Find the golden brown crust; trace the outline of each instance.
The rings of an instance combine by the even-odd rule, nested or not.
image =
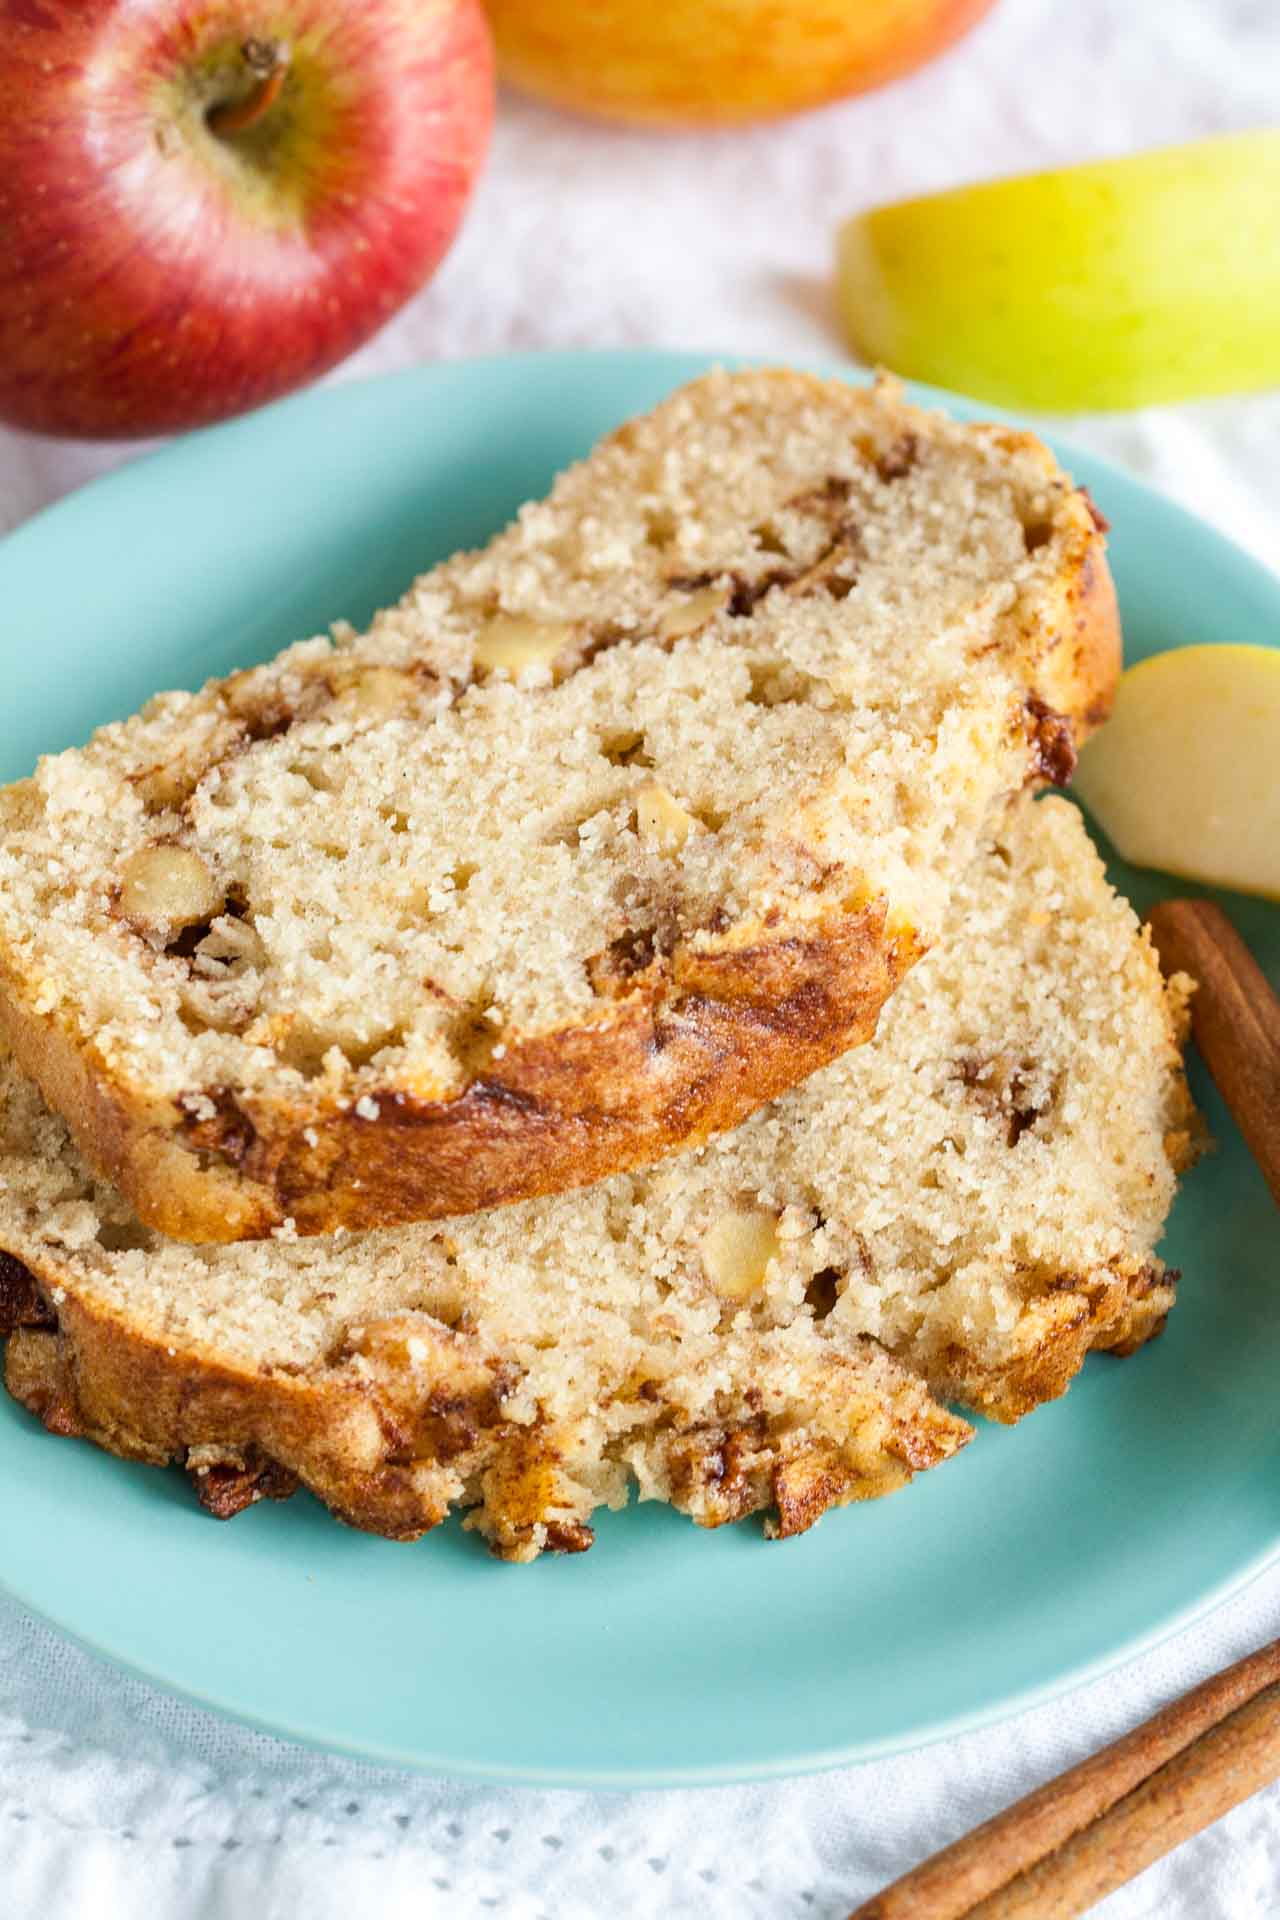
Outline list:
[[[129,1461],[186,1463],[202,1505],[222,1518],[261,1498],[284,1498],[301,1482],[347,1524],[397,1540],[415,1540],[439,1524],[453,1507],[479,1504],[491,1550],[500,1558],[526,1562],[542,1551],[579,1552],[591,1546],[590,1499],[566,1472],[562,1438],[544,1426],[518,1426],[503,1418],[504,1372],[496,1359],[466,1352],[465,1342],[439,1328],[439,1341],[459,1340],[447,1387],[420,1400],[399,1366],[407,1331],[395,1320],[366,1330],[359,1354],[373,1366],[334,1365],[313,1373],[262,1370],[181,1348],[71,1291],[55,1260],[33,1254],[31,1271],[46,1306],[40,1323],[14,1325],[6,1344],[4,1377],[7,1390],[53,1433],[85,1439]],[[785,1414],[774,1424],[759,1414],[729,1430],[673,1429],[665,1438],[670,1501],[702,1526],[714,1526],[770,1509],[769,1536],[788,1537],[806,1529],[832,1507],[888,1493],[955,1453],[972,1436],[970,1427],[909,1380],[899,1405],[850,1373],[848,1432],[843,1446],[825,1436],[805,1436]],[[849,1361],[833,1359],[834,1399]],[[415,1343],[424,1337],[422,1316],[411,1316]]]
[[[399,1091],[372,1094],[378,1118],[339,1108],[299,1110],[248,1097],[221,1100],[218,1120],[188,1123],[167,1104],[157,1113],[128,1103],[112,1082],[101,1080],[53,1020],[28,1020],[0,995],[0,1019],[23,1069],[65,1119],[82,1152],[117,1185],[147,1224],[175,1239],[203,1244],[264,1237],[290,1219],[302,1234],[371,1228],[446,1216],[572,1188],[658,1158],[724,1130],[874,1032],[880,1008],[922,951],[908,929],[886,932],[884,901],[874,901],[849,917],[821,922],[810,935],[680,950],[655,960],[592,1023],[508,1044],[505,1057],[451,1101],[416,1101]]]
[[[1177,1274],[1156,1258],[1142,1263],[1128,1262],[1111,1271],[1087,1277],[1061,1274],[1046,1284],[1029,1317],[1027,1333],[1009,1359],[998,1367],[985,1366],[974,1354],[957,1349],[947,1352],[931,1372],[933,1390],[1004,1424],[1013,1424],[1037,1407],[1065,1393],[1090,1351],[1109,1351],[1127,1357],[1160,1333],[1176,1298]]]
[[[223,1518],[260,1498],[282,1498],[301,1482],[348,1525],[398,1540],[414,1540],[440,1523],[453,1505],[481,1501],[492,1550],[501,1558],[526,1561],[542,1550],[578,1552],[592,1545],[591,1527],[554,1432],[503,1422],[503,1370],[491,1359],[453,1359],[450,1388],[414,1405],[397,1400],[395,1367],[365,1371],[332,1367],[321,1373],[262,1372],[165,1341],[69,1292],[53,1260],[34,1262],[43,1304],[39,1319],[11,1331],[5,1359],[5,1386],[55,1434],[84,1438],[122,1458],[154,1464],[186,1463],[203,1505]],[[844,1448],[821,1436],[788,1435],[757,1413],[726,1427],[672,1430],[666,1442],[667,1498],[703,1526],[717,1526],[765,1510],[770,1537],[791,1538],[836,1506],[889,1493],[952,1455],[970,1437],[967,1425],[926,1397],[902,1411],[889,1406],[886,1430]],[[1176,1277],[1155,1261],[1088,1278],[1063,1276],[1044,1291],[1033,1337],[999,1369],[960,1349],[939,1358],[932,1388],[1010,1425],[1067,1389],[1091,1349],[1127,1355],[1158,1334],[1174,1301]],[[400,1330],[392,1324],[365,1344],[370,1355],[392,1360]]]
[[[1050,645],[1036,676],[1036,694],[1047,706],[1069,719],[1077,748],[1110,714],[1123,661],[1123,645],[1118,605],[1101,538],[1087,495],[1078,490],[1067,503],[1072,531],[1067,567],[1058,581],[1046,622],[1059,637]]]
[[[109,1074],[95,1075],[92,1049],[84,1049],[55,1017],[32,1015],[0,976],[0,1033],[29,1077],[39,1085],[48,1104],[61,1113],[85,1155],[122,1191],[130,1191],[130,1181],[156,1196],[166,1219],[161,1229],[173,1237],[193,1242],[261,1237],[283,1216],[265,1217],[263,1198],[241,1180],[233,1166],[185,1148],[175,1131],[176,1114],[170,1103],[135,1098]],[[224,1224],[220,1233],[201,1229],[220,1215]]]
[[[56,1432],[76,1434],[123,1458],[159,1465],[184,1460],[191,1449],[221,1448],[242,1455],[249,1451],[294,1473],[349,1524],[396,1539],[415,1539],[442,1520],[449,1504],[409,1462],[394,1459],[399,1437],[393,1417],[368,1384],[332,1371],[320,1382],[308,1375],[256,1371],[186,1349],[171,1353],[160,1339],[64,1290],[57,1268],[51,1263],[35,1275],[47,1298],[65,1292],[56,1307],[57,1330],[18,1328],[7,1341],[5,1383],[11,1393],[49,1426],[49,1408],[57,1408]]]

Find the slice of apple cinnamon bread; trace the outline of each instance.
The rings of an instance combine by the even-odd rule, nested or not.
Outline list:
[[[623,1502],[630,1482],[709,1525],[770,1508],[775,1533],[797,1533],[829,1507],[884,1492],[954,1452],[970,1429],[939,1402],[954,1398],[1008,1421],[1063,1390],[1092,1346],[1128,1351],[1159,1329],[1174,1292],[1155,1250],[1193,1124],[1178,1048],[1185,982],[1167,989],[1130,908],[1111,893],[1075,808],[1021,798],[973,865],[953,904],[948,934],[895,994],[875,1038],[726,1135],[650,1170],[466,1219],[360,1234],[201,1249],[161,1239],[84,1166],[63,1125],[9,1060],[0,1105],[0,1308],[9,1325],[7,1384],[46,1424],[137,1459],[185,1461],[206,1503],[220,1513],[302,1481],[352,1524],[410,1538],[460,1506],[504,1558],[589,1545],[592,1509]]]
[[[442,1216],[582,1184],[719,1132],[871,1033],[881,1004],[936,933],[992,802],[1032,778],[1065,778],[1077,737],[1106,711],[1119,655],[1113,602],[1095,516],[1033,436],[918,412],[894,391],[758,371],[708,377],[614,434],[487,547],[429,572],[364,634],[312,640],[196,694],[168,694],[0,794],[0,1019],[25,1069],[148,1224],[191,1242],[254,1238],[290,1220],[301,1234]]]

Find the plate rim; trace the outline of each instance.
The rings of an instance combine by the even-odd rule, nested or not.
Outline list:
[[[1000,1696],[992,1705],[925,1723],[921,1729],[747,1763],[646,1766],[612,1769],[566,1765],[488,1764],[380,1741],[335,1736],[262,1715],[165,1675],[64,1623],[17,1592],[0,1572],[0,1594],[16,1602],[34,1618],[126,1676],[238,1725],[311,1751],[420,1774],[490,1785],[617,1792],[716,1788],[807,1777],[882,1761],[993,1728],[1094,1684],[1165,1645],[1259,1582],[1280,1560],[1280,1537],[1235,1573],[1142,1633],[1130,1637],[1112,1652],[1068,1668],[1054,1678]]]

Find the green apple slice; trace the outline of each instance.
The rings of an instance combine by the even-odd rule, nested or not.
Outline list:
[[[1074,787],[1120,853],[1135,864],[1280,900],[1280,650],[1250,645],[1198,645],[1158,655],[1129,669],[1121,678],[1112,719],[1082,748]]]
[[[839,233],[836,291],[842,318],[861,357],[908,375],[1009,405],[1059,410],[1118,408],[1280,384],[1280,130],[1205,139],[1124,158],[999,181],[882,207],[849,220]]]

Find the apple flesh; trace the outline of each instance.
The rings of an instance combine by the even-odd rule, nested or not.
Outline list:
[[[1280,900],[1280,649],[1243,645],[1199,645],[1168,652],[1134,666],[1122,676],[1111,720],[1083,746],[1073,785],[1121,855],[1133,864]]]
[[[0,420],[46,433],[106,436],[150,434],[198,425],[259,404],[321,374],[377,329],[430,275],[455,233],[488,143],[493,98],[492,47],[478,0],[135,0],[23,0],[0,9]]]
[[[502,76],[521,89],[558,105],[605,118],[655,125],[721,125],[781,115],[869,89],[917,67],[950,44],[989,10],[994,0],[592,0],[487,0]]]
[[[1116,160],[1016,178],[886,206],[850,220],[840,232],[837,261],[837,301],[850,338],[866,361],[1001,404],[1059,410],[1127,407],[1261,387],[1280,382],[1280,130],[1209,139]]]

